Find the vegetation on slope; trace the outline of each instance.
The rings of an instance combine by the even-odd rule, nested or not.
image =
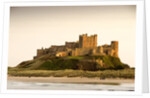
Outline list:
[[[129,68],[129,66],[125,64],[122,63],[119,58],[114,57],[110,56],[82,56],[70,57],[72,56],[64,57],[51,57],[47,55],[33,60],[25,61],[21,63],[16,67],[19,68],[23,68],[31,70],[57,70],[72,69],[76,70],[78,69],[83,70],[94,71],[98,70],[113,69],[120,69]],[[101,65],[102,64],[95,62],[99,59],[102,60],[103,64]]]
[[[59,57],[52,57],[48,55],[44,55],[46,56],[43,56],[39,58],[33,60],[27,61],[25,61],[21,63],[16,67],[19,68],[24,68],[30,70],[61,70],[68,69],[79,70],[77,69],[82,70],[93,71],[109,69],[120,69],[129,68],[129,66],[125,64],[122,63],[119,58],[114,57],[110,56],[75,56]],[[95,61],[100,60],[104,63],[98,63]]]
[[[58,77],[65,77],[63,76],[70,77],[88,77],[88,78],[92,77],[96,77],[104,79],[107,78],[134,78],[134,69],[129,68],[129,66],[125,64],[122,63],[119,58],[114,57],[110,56],[76,56],[58,57],[52,57],[48,55],[46,55],[39,58],[27,61],[25,61],[21,63],[15,67],[11,68],[9,66],[8,71],[8,75],[13,76],[22,76],[33,77],[31,76],[38,77],[47,77],[51,76]],[[104,63],[98,63],[95,61],[99,60],[103,62]]]

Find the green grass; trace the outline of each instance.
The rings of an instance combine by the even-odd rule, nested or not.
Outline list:
[[[119,58],[114,57],[110,56],[76,56],[58,57],[54,57],[47,55],[46,55],[39,58],[27,61],[25,61],[16,66],[17,67],[11,68],[9,66],[8,71],[8,75],[12,76],[16,76],[35,77],[48,77],[52,76],[57,77],[82,77],[95,78],[95,77],[103,79],[108,78],[129,78],[134,79],[135,76],[134,69],[129,68],[129,66],[121,62]],[[103,66],[100,65],[96,62],[94,62],[98,59],[99,59],[103,61]]]
[[[104,63],[105,66],[103,67],[99,67],[102,69],[121,69],[128,68],[130,67],[126,64],[122,63],[120,59],[119,58],[106,55],[107,56],[90,56],[86,58],[93,59],[101,59]]]
[[[46,56],[43,56],[39,58],[33,60],[25,61],[21,63],[16,67],[19,68],[23,68],[31,70],[58,70],[71,69],[76,70],[78,69],[83,70],[94,71],[98,70],[115,69],[121,69],[128,68],[129,66],[125,64],[122,63],[119,58],[114,57],[110,56],[75,56],[59,57],[52,57],[48,55],[44,55]],[[96,59],[101,59],[103,61],[103,65],[101,65],[94,61],[98,60]]]
[[[71,59],[75,59],[80,60],[84,58],[83,56],[69,56],[66,58]]]
[[[96,78],[103,78],[101,79],[110,78],[119,78],[134,79],[135,75],[134,69],[128,69],[116,70],[112,70],[96,71],[91,71],[75,70],[29,70],[23,69],[13,68],[9,68],[8,71],[8,75],[13,76],[17,76],[32,77],[51,77],[49,76],[58,77],[81,77]]]

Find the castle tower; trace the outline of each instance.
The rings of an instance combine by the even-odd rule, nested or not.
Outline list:
[[[112,54],[114,55],[112,56],[118,57],[118,41],[112,41],[111,44],[111,49],[114,50]]]
[[[79,48],[84,48],[86,45],[85,40],[86,42],[87,34],[82,34],[84,35],[80,35],[79,38]]]
[[[86,34],[82,34],[84,35],[80,35],[79,38],[79,48],[93,48],[97,47],[97,35],[86,36],[88,35]]]

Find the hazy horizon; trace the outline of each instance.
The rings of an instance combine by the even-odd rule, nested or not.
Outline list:
[[[66,41],[71,42],[79,40],[79,35],[87,33],[88,35],[97,34],[98,36],[98,45],[109,44],[114,40],[119,42],[119,56],[122,62],[128,64],[132,67],[136,66],[135,65],[135,46],[136,38],[135,40],[136,34],[136,5],[129,5],[127,6],[61,6],[55,7],[57,6],[49,7],[11,7],[10,12],[10,20],[9,45],[8,62],[8,66],[15,66],[24,61],[32,59],[36,54],[36,50],[42,48],[40,47],[48,48],[52,45],[64,45]]]

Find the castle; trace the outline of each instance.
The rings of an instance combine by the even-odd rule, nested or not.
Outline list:
[[[108,55],[116,57],[118,57],[118,41],[112,41],[110,45],[106,45],[106,44],[101,46],[97,46],[97,37],[96,33],[95,35],[88,36],[87,34],[84,34],[79,36],[79,41],[75,42],[65,42],[65,45],[58,46],[52,45],[50,48],[40,49],[37,50],[37,55],[33,58],[37,58],[46,54],[49,54],[51,56],[63,57],[64,56],[87,56],[91,55],[96,56],[104,55]]]

